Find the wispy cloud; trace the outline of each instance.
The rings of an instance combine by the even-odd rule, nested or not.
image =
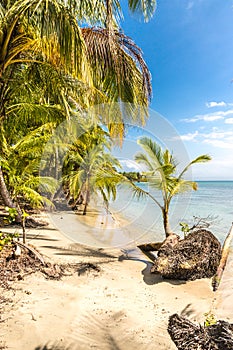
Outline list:
[[[233,115],[233,109],[230,109],[226,111],[219,111],[212,113],[203,114],[199,115],[195,115],[194,117],[182,119],[182,121],[186,122],[187,123],[192,123],[200,121],[209,122],[211,122],[223,119],[227,116],[232,115]],[[230,117],[229,119],[231,119]]]
[[[180,138],[181,140],[186,141],[192,141],[199,135],[198,131],[193,132],[195,133],[188,133],[184,135],[181,135]]]
[[[217,140],[207,139],[203,141],[203,143],[208,144],[214,147],[218,148],[229,149],[233,149],[233,142],[228,142],[221,140]]]
[[[207,114],[203,115],[197,115],[191,118],[186,118],[181,120],[187,123],[194,123],[198,121],[203,121],[210,122],[222,119],[224,119],[224,117],[220,115],[215,114],[209,115],[211,114]]]
[[[186,10],[191,10],[192,9],[194,5],[194,1],[189,1],[187,5]]]
[[[186,134],[180,135],[181,140],[185,141],[198,142],[203,144],[207,144],[217,148],[232,149],[233,149],[233,130],[231,131],[226,131],[218,130],[217,128],[213,128],[212,132],[206,133],[200,133],[197,129],[195,132]]]
[[[227,118],[227,120],[226,118],[224,122],[227,124],[233,124],[233,118]]]
[[[230,103],[222,101],[218,102],[214,101],[210,102],[206,102],[206,106],[209,108],[222,107],[224,107],[233,106],[233,103]]]
[[[223,101],[219,102],[211,101],[213,102],[206,102],[206,106],[209,108],[218,107],[226,107],[227,105],[228,104]]]
[[[126,160],[120,160],[120,162],[123,168],[132,169],[134,171],[140,171],[142,168],[139,164],[132,160],[128,159]]]

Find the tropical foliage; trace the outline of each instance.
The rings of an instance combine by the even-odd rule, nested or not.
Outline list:
[[[42,196],[41,193],[47,194],[49,193],[53,193],[56,187],[56,182],[50,177],[48,178],[39,176],[38,172],[40,164],[40,159],[43,148],[48,139],[51,135],[51,131],[53,127],[53,123],[48,123],[32,131],[27,135],[21,138],[21,140],[14,145],[11,146],[5,143],[5,158],[1,158],[1,164],[2,170],[5,175],[5,182],[12,201],[19,207],[19,200],[28,204],[33,208],[39,208],[43,206],[45,201],[51,205],[46,199],[48,196]]]
[[[178,174],[178,165],[172,153],[167,149],[163,150],[159,144],[147,137],[144,137],[138,140],[138,144],[142,147],[143,151],[135,155],[135,160],[146,168],[144,173],[151,187],[161,192],[162,196],[162,201],[158,200],[153,194],[147,192],[133,184],[134,191],[139,197],[141,196],[148,195],[162,211],[164,229],[166,236],[168,236],[173,233],[169,221],[169,210],[172,198],[181,193],[191,190],[197,190],[197,183],[195,182],[184,179],[184,175],[193,164],[208,162],[212,158],[208,155],[202,155],[193,160]]]
[[[72,198],[73,206],[80,204],[84,204],[83,215],[86,215],[87,207],[92,196],[96,194],[101,194],[106,207],[111,196],[114,200],[116,196],[116,187],[119,182],[119,177],[116,168],[120,168],[120,164],[117,159],[112,156],[110,152],[111,146],[111,142],[108,134],[102,130],[99,126],[97,126],[81,135],[70,148],[65,159],[63,173],[64,185],[67,189],[70,199]]]
[[[78,116],[80,111],[96,104],[126,102],[130,105],[122,111],[121,107],[114,111],[110,108],[105,116],[96,108],[96,122],[100,120],[107,125],[111,137],[123,138],[125,119],[140,122],[144,121],[151,93],[150,74],[142,56],[142,52],[131,39],[121,32],[119,25],[122,15],[119,0],[71,0],[67,1],[57,0],[3,0],[0,5],[0,125],[1,129],[0,180],[0,192],[5,205],[18,210],[17,222],[23,219],[18,206],[20,197],[34,206],[41,206],[42,198],[38,192],[39,186],[45,186],[44,191],[50,191],[53,185],[49,179],[41,179],[38,175],[38,161],[49,132],[44,130],[50,125],[50,135],[61,121]],[[141,12],[147,21],[155,10],[155,1],[136,0],[128,2],[132,12]],[[101,164],[110,163],[110,156],[104,153],[105,161],[97,157]],[[111,185],[105,193],[99,181],[99,189],[107,199]],[[99,146],[99,155],[104,146],[99,145],[95,151],[95,156]],[[75,179],[73,172],[71,177]]]

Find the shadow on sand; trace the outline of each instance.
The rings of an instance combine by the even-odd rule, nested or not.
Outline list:
[[[143,281],[148,285],[153,285],[161,283],[168,283],[174,285],[179,285],[186,284],[187,281],[183,280],[176,280],[164,279],[159,273],[155,274],[150,272],[151,268],[153,265],[153,263],[143,259],[143,258],[133,256],[129,256],[129,251],[123,251],[123,253],[118,259],[119,261],[128,260],[138,261],[143,263],[147,266],[142,270],[141,274],[143,275]]]

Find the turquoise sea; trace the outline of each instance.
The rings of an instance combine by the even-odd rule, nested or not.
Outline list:
[[[170,221],[173,231],[181,234],[179,222],[187,222],[191,227],[194,222],[194,217],[207,218],[210,225],[208,229],[212,232],[222,241],[223,241],[230,228],[233,221],[233,181],[200,181],[198,184],[198,190],[185,193],[175,197],[171,203],[170,212]],[[138,199],[134,197],[133,193],[130,189],[120,188],[118,192],[117,200],[111,203],[110,207],[111,211],[125,220],[125,224],[122,228],[126,234],[134,240],[140,242],[149,241],[153,241],[157,239],[163,238],[163,230],[161,212],[157,205],[148,197]],[[147,183],[138,183],[144,190],[149,191],[154,194],[155,198],[161,200],[159,193],[150,188]]]
[[[90,207],[85,220],[82,216],[76,214],[71,210],[49,214],[53,223],[62,233],[75,242],[90,246],[101,247],[118,247],[128,249],[135,247],[141,243],[145,243],[161,241],[164,239],[164,234],[161,210],[148,196],[139,199],[134,196],[131,188],[120,187],[117,192],[117,199],[110,203],[109,210],[111,214],[106,215],[102,200],[98,199],[94,204],[95,211],[100,214],[94,217]],[[211,224],[208,229],[218,237],[221,242],[223,242],[230,228],[233,221],[233,181],[202,181],[198,183],[198,190],[184,193],[173,198],[170,208],[170,222],[172,230],[183,237],[179,223],[185,222],[191,227],[194,223],[194,217],[207,218],[207,221]],[[149,187],[148,183],[137,183],[146,191],[152,193],[157,200],[161,201],[160,193]],[[90,222],[87,218],[93,218]]]

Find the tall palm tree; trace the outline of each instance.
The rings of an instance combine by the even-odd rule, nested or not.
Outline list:
[[[91,1],[71,0],[67,1],[57,0],[3,0],[0,5],[0,120],[9,126],[4,125],[6,134],[10,124],[15,129],[14,117],[23,119],[26,127],[38,127],[38,116],[40,120],[39,123],[47,121],[52,117],[69,117],[73,110],[79,108],[86,108],[96,103],[121,101],[135,103],[141,105],[143,110],[142,114],[128,112],[128,116],[133,115],[143,120],[151,93],[150,76],[142,57],[140,49],[128,38],[120,33],[117,25],[115,32],[110,31],[107,24],[110,17],[111,23],[116,23],[117,13],[120,7],[117,0],[110,3],[106,6],[105,0]],[[14,205],[11,199],[5,183],[4,175],[0,165],[0,192],[5,202],[10,206]],[[114,135],[114,125],[124,125],[124,115],[120,113],[116,123],[115,118],[106,120],[110,130]],[[28,93],[28,102],[17,88],[20,75],[26,78],[24,86]],[[101,29],[93,28],[93,34],[87,29],[80,27],[77,21],[102,25]],[[135,11],[140,7],[140,3],[144,5],[153,3],[149,1],[129,2],[130,7]],[[54,77],[59,78],[59,84],[54,84]],[[56,91],[57,95],[53,93],[54,87],[58,87]],[[122,132],[120,136],[123,137],[124,127],[121,127]],[[100,49],[94,43],[101,44]],[[41,90],[41,82],[45,83]],[[53,79],[49,79],[52,73]],[[48,80],[42,79],[47,76]]]
[[[169,222],[169,210],[171,201],[174,196],[189,190],[197,190],[197,182],[186,180],[183,177],[189,168],[193,165],[199,163],[203,163],[211,160],[210,155],[202,155],[193,160],[177,175],[177,164],[173,156],[168,149],[163,150],[156,142],[147,137],[144,137],[138,140],[138,143],[142,148],[144,152],[137,153],[134,159],[145,167],[145,174],[150,185],[161,192],[162,196],[162,203],[151,194],[133,184],[134,190],[139,196],[148,195],[162,211],[164,231],[165,231],[166,237],[173,233]]]

